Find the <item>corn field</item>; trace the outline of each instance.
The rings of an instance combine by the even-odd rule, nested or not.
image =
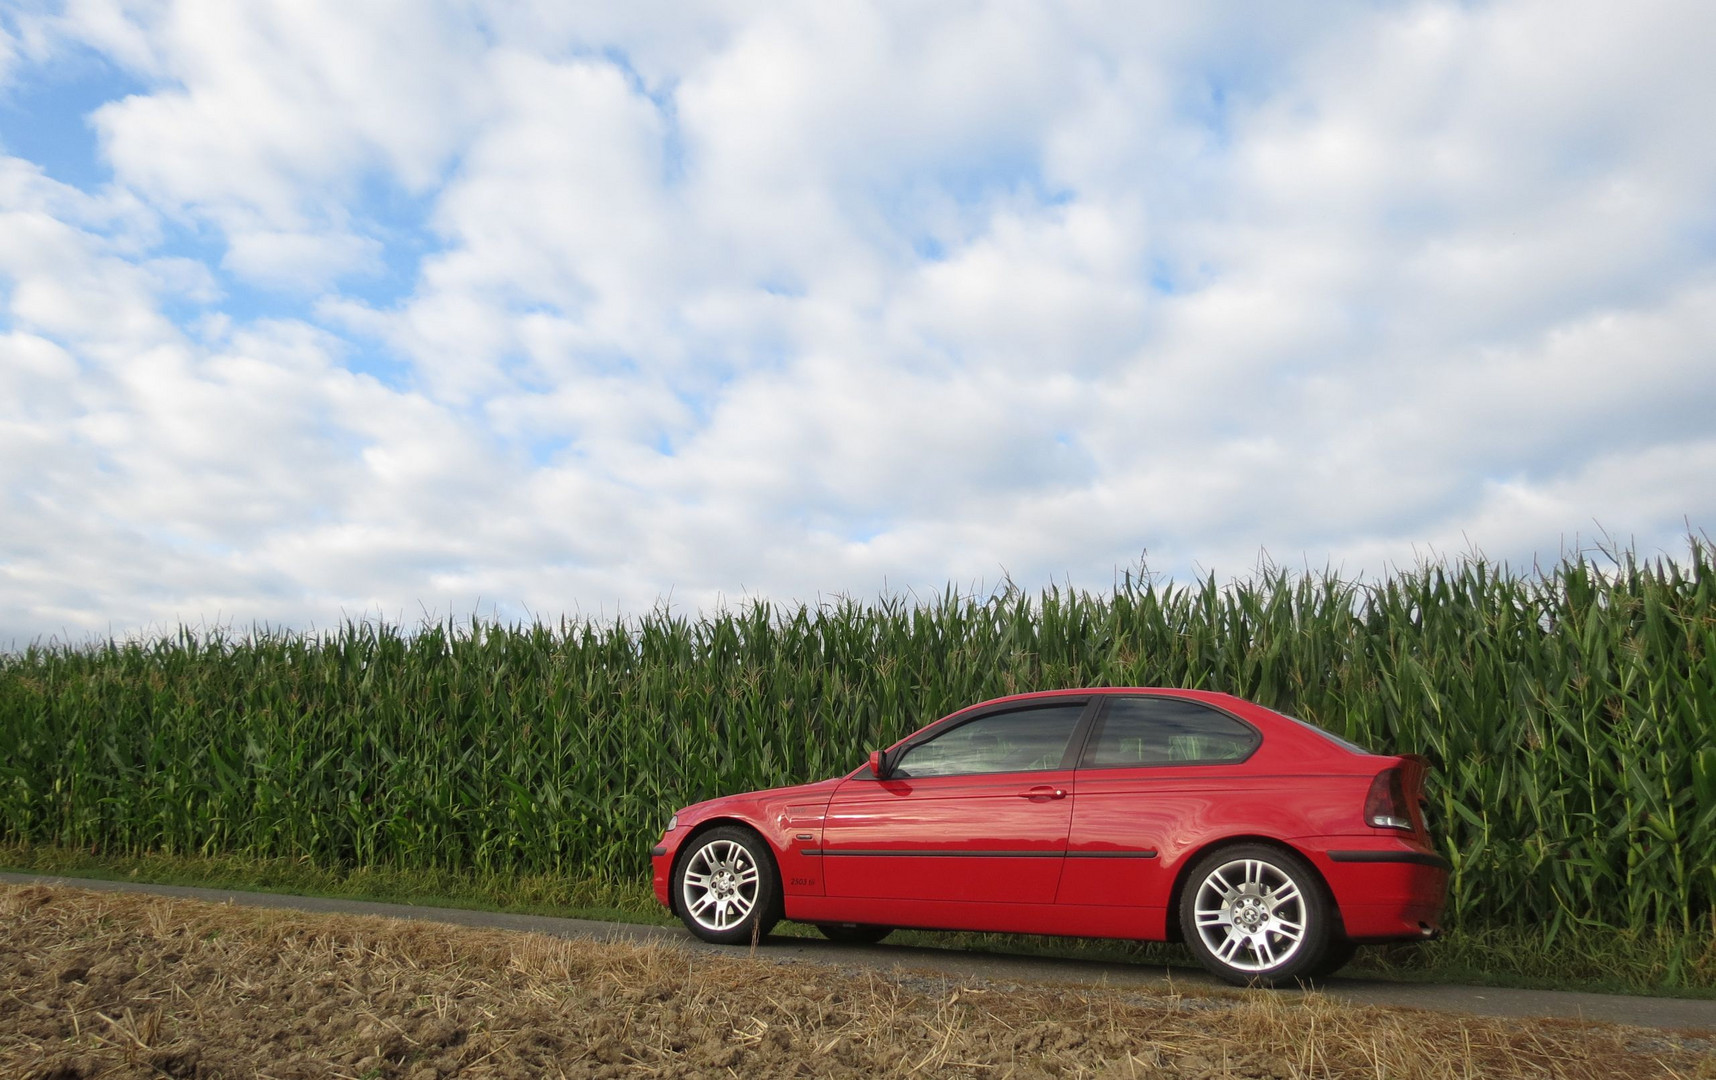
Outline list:
[[[853,768],[866,753],[960,706],[1010,692],[1073,685],[1163,685],[1223,690],[1293,713],[1376,750],[1425,753],[1434,763],[1432,819],[1453,866],[1451,923],[1561,928],[1576,924],[1705,933],[1716,918],[1716,568],[1711,547],[1695,540],[1685,560],[1570,557],[1549,570],[1515,574],[1477,558],[1421,567],[1370,583],[1269,570],[1239,583],[1181,585],[1128,576],[1106,595],[1064,590],[788,607],[762,605],[688,618],[662,610],[627,622],[508,626],[478,621],[404,629],[358,622],[324,635],[191,633],[88,647],[38,646],[0,657],[0,840],[98,851],[305,857],[326,864],[639,876],[669,811],[712,795],[821,778]]]

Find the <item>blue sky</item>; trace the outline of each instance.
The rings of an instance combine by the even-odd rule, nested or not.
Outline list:
[[[1103,589],[1145,553],[1157,573],[1244,575],[1259,558],[1364,573],[1474,549],[1521,565],[1602,536],[1669,553],[1716,519],[1716,137],[1698,105],[1716,99],[1708,4],[1548,2],[1249,5],[986,3],[570,5],[296,0],[0,0],[0,643],[215,623],[325,626],[349,616],[610,614],[738,601],[1055,583]]]

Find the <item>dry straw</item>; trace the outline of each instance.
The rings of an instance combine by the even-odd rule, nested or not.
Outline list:
[[[576,941],[367,918],[287,914],[154,898],[37,888],[0,888],[0,1075],[23,1078],[117,1076],[251,1076],[276,1078],[595,1077],[941,1077],[1196,1080],[1461,1080],[1507,1078],[1711,1080],[1716,1059],[1700,1041],[1626,1028],[1561,1021],[1495,1020],[1347,1006],[1325,997],[1259,993],[1198,996],[1097,987],[1055,988],[990,984],[907,973],[857,974],[811,965],[693,954],[676,948]]]

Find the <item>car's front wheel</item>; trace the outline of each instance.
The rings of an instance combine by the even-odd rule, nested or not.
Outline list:
[[[1332,915],[1319,878],[1304,860],[1288,852],[1264,845],[1244,844],[1217,849],[1200,859],[1192,868],[1179,904],[1183,938],[1202,964],[1217,977],[1237,985],[1273,986],[1313,977],[1321,967],[1329,943]]]
[[[870,924],[850,923],[817,923],[816,927],[825,937],[834,942],[846,944],[873,944],[881,941],[893,932],[894,927]]]
[[[722,825],[692,839],[688,851],[677,860],[672,883],[681,917],[692,934],[712,943],[735,944],[760,939],[770,932],[780,917],[780,884],[774,861],[766,843],[749,829]]]

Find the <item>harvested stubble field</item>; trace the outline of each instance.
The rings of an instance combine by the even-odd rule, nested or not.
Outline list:
[[[1558,1021],[1497,1021],[1341,1005],[1319,996],[1141,994],[1135,991],[962,984],[936,977],[860,974],[764,960],[693,955],[671,947],[587,942],[358,917],[291,914],[140,896],[34,886],[0,889],[0,1076],[32,1078],[133,1077],[779,1077],[906,1075],[993,1077],[1226,1078],[1716,1077],[1716,1056],[1702,1043],[1632,1029]]]

